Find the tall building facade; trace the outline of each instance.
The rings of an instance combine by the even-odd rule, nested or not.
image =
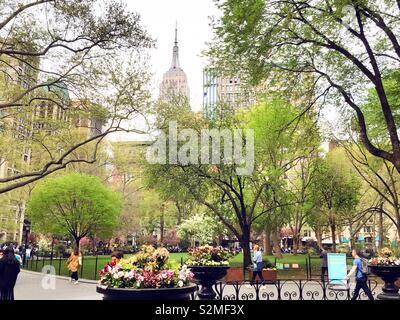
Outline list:
[[[190,93],[186,74],[180,66],[179,59],[179,50],[177,36],[177,27],[175,27],[175,39],[173,48],[173,52],[171,66],[169,70],[164,74],[160,87],[159,99],[163,101],[171,101],[174,97],[178,96],[185,97],[189,101],[190,97]]]
[[[224,111],[224,109],[235,109],[246,108],[255,103],[256,99],[255,91],[244,84],[239,77],[230,77],[219,74],[213,69],[207,68],[203,70],[203,111],[206,117],[210,119],[215,119],[221,115]]]

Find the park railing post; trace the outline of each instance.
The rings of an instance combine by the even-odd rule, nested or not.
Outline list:
[[[35,271],[37,271],[38,265],[39,255],[36,255],[36,262],[35,267]]]
[[[98,261],[98,255],[96,254],[95,266],[94,271],[94,280],[97,280],[97,275]]]
[[[306,267],[306,274],[307,280],[310,280],[309,273],[308,259],[306,257],[306,265],[305,263]]]
[[[58,271],[58,275],[61,275],[61,269],[62,257],[60,254],[59,259],[59,264]]]
[[[52,237],[52,241],[51,252],[50,259],[50,263],[51,267],[53,265],[53,261],[54,247],[54,237]]]
[[[80,273],[80,278],[83,278],[83,274],[84,264],[84,255],[82,255],[82,263]]]
[[[45,262],[45,253],[43,253],[42,260],[42,270],[44,268]]]

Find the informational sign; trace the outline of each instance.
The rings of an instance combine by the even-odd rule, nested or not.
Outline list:
[[[278,263],[277,261],[276,266],[277,270],[283,270],[284,268],[282,263]]]
[[[337,287],[337,289],[343,288],[347,288],[347,281],[346,277],[347,275],[347,271],[346,254],[342,253],[328,253],[327,257],[328,267],[328,276],[330,285]]]

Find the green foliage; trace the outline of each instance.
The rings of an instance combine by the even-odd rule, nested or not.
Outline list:
[[[103,185],[99,178],[85,174],[73,173],[47,179],[36,186],[32,192],[27,209],[28,215],[31,220],[35,230],[45,233],[69,234],[77,241],[86,236],[93,236],[110,237],[116,225],[118,216],[121,210],[121,198],[119,194],[113,192]]]

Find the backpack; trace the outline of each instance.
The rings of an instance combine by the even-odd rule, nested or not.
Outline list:
[[[368,260],[364,258],[360,258],[361,260],[362,265],[362,269],[360,271],[362,272],[363,276],[364,277],[368,277],[366,276],[370,275],[370,269],[368,265]]]

